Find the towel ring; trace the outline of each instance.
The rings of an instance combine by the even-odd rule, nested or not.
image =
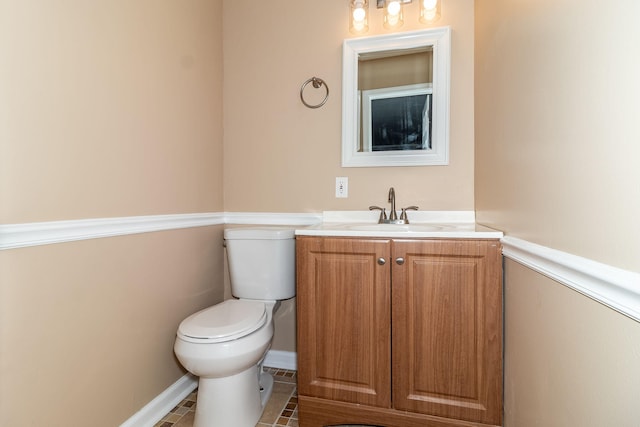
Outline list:
[[[300,89],[300,98],[302,102],[306,107],[314,109],[323,106],[326,102],[328,98],[329,94],[329,90],[328,86],[325,81],[321,79],[316,77],[312,77],[304,82]],[[304,98],[304,94],[303,93],[306,87],[310,83],[312,83],[313,87],[317,89],[324,85],[326,92],[325,98],[317,105],[312,105],[306,102]]]

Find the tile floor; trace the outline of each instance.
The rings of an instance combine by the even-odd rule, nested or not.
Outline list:
[[[298,427],[297,399],[296,386],[297,377],[295,371],[265,367],[265,369],[273,375],[274,379],[274,389],[263,414],[256,427]],[[160,421],[154,427],[192,427],[194,418],[197,398],[197,389],[173,409]]]

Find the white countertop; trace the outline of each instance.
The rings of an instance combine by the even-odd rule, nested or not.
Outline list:
[[[499,239],[503,237],[502,232],[475,223],[475,216],[473,211],[413,211],[408,213],[410,224],[377,224],[379,213],[367,211],[331,211],[323,213],[323,222],[302,228],[296,229],[295,234],[301,236],[367,237],[400,238],[438,238],[479,239]]]

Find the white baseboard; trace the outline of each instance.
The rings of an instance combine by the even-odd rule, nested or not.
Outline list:
[[[293,370],[297,370],[297,356],[295,352],[291,352],[275,350],[270,350],[267,354],[264,361],[264,365],[268,367],[284,369]]]
[[[120,427],[152,427],[174,408],[178,404],[197,388],[198,378],[190,374],[186,374],[146,405],[133,416],[123,423]]]

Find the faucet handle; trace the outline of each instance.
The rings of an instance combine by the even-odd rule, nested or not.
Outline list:
[[[371,206],[370,205],[369,210],[380,210],[380,215],[378,223],[382,223],[383,221],[387,219],[385,208],[384,208],[377,206]]]
[[[415,210],[417,211],[419,209],[418,206],[410,206],[401,209],[401,214],[400,219],[405,221],[405,223],[408,223],[407,212],[405,211],[410,210]]]

